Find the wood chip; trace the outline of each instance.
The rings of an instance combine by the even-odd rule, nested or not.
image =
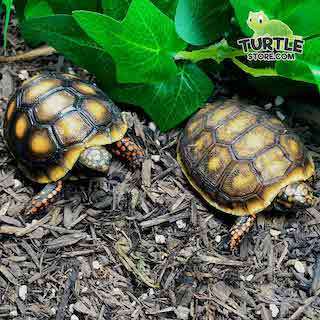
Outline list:
[[[54,240],[48,241],[45,245],[50,249],[55,249],[73,245],[81,240],[86,238],[87,235],[84,233],[73,233],[75,234],[70,234],[62,236]]]
[[[14,275],[10,272],[8,268],[2,265],[2,267],[0,264],[0,273],[11,283],[15,285],[18,285],[19,284],[17,280]]]

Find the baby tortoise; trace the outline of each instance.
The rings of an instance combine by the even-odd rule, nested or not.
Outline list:
[[[8,147],[23,173],[31,180],[42,184],[46,184],[42,191],[33,198],[31,212],[35,213],[47,206],[62,189],[64,179],[71,177],[75,172],[88,173],[93,170],[104,174],[108,172],[112,156],[108,149],[114,154],[135,166],[141,163],[144,156],[143,150],[125,135],[128,127],[124,116],[110,99],[96,86],[69,74],[45,73],[34,77],[24,83],[9,100],[4,121],[4,137]]]
[[[314,206],[317,200],[310,185],[315,168],[312,158],[296,135],[280,121],[257,106],[246,105],[235,99],[229,99],[222,101],[208,104],[191,118],[185,128],[178,143],[178,160],[183,172],[191,184],[210,205],[224,212],[239,216],[231,231],[229,246],[231,250],[235,249],[254,223],[257,213],[273,207],[279,210],[284,210]]]

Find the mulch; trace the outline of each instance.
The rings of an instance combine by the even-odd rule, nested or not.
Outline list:
[[[30,217],[24,215],[27,204],[40,187],[27,180],[17,168],[1,137],[0,140],[0,318],[19,319],[97,319],[101,320],[144,319],[263,319],[301,319],[308,320],[320,318],[320,255],[319,250],[320,214],[317,208],[286,214],[274,212],[260,214],[251,234],[244,240],[238,252],[231,254],[226,247],[228,232],[234,219],[207,206],[188,184],[176,162],[176,144],[181,128],[163,134],[145,115],[128,110],[131,116],[130,134],[136,137],[144,147],[148,156],[141,170],[130,170],[125,164],[115,160],[107,177],[94,177],[87,181],[67,183],[63,197],[44,214]],[[3,117],[8,97],[22,81],[43,70],[70,72],[94,81],[94,77],[57,55],[0,66],[0,116]],[[8,56],[28,49],[13,25],[9,34]],[[313,142],[311,129],[303,123],[294,123],[295,128],[319,161],[318,148]],[[292,125],[291,118],[270,100],[267,108]]]

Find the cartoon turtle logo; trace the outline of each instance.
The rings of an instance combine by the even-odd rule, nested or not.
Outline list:
[[[261,36],[280,37],[286,37],[292,40],[297,39],[302,40],[302,36],[295,36],[289,26],[283,22],[279,20],[273,19],[269,19],[267,15],[262,11],[254,12],[250,11],[248,16],[247,23],[250,29],[254,31],[252,38],[263,37]]]

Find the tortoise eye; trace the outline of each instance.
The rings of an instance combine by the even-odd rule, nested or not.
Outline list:
[[[261,17],[259,17],[258,21],[261,25],[263,21],[263,18]]]
[[[249,22],[252,22],[252,18],[251,19],[250,17]]]

